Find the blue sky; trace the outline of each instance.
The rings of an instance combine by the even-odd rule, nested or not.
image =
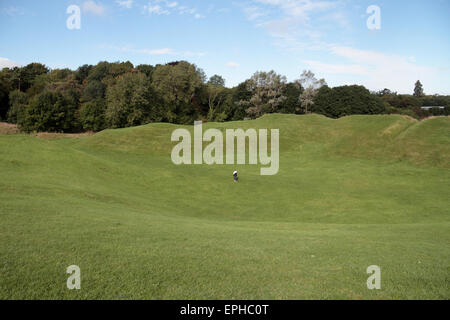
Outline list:
[[[310,69],[333,86],[348,84],[361,84],[372,90],[387,88],[402,93],[412,93],[415,81],[420,79],[427,94],[450,94],[450,0],[337,0],[243,0],[239,1],[199,0],[39,0],[0,0],[0,67],[41,62],[52,68],[68,67],[74,69],[85,63],[94,64],[100,61],[131,61],[134,65],[164,63],[176,60],[186,60],[196,64],[204,70],[208,76],[219,74],[225,78],[229,87],[248,79],[256,70],[265,71],[274,70],[292,80],[298,79],[303,69]],[[65,12],[70,5],[77,5],[81,11],[81,29],[67,29],[66,22],[70,15]],[[369,31],[366,22],[371,15],[365,11],[373,4],[381,9],[381,29]]]

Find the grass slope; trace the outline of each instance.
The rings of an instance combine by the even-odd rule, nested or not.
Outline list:
[[[172,164],[170,134],[178,126],[158,124],[103,132],[74,139],[45,140],[25,135],[0,135],[0,299],[85,299],[312,299],[393,299],[449,299],[450,224],[448,192],[450,185],[450,118],[436,118],[419,122],[403,116],[353,116],[335,120],[319,116],[269,115],[254,121],[204,124],[204,128],[280,128],[280,170],[277,176],[259,176],[259,166],[176,166]],[[66,267],[73,264],[81,266],[82,290],[72,292],[66,288]],[[369,291],[366,286],[366,268],[374,263],[382,269],[382,290]],[[232,182],[231,173],[237,167],[241,178],[238,184]]]

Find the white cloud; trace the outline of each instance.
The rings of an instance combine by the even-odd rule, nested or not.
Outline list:
[[[304,22],[306,22],[310,19],[309,14],[314,11],[321,11],[330,9],[336,7],[336,2],[328,1],[297,0],[256,0],[256,2],[263,4],[274,6],[278,8],[283,11],[285,15],[297,18]]]
[[[341,46],[335,46],[331,48],[331,52],[335,55],[339,56],[360,64],[371,70],[371,74],[384,74],[393,76],[397,73],[401,73],[401,76],[406,77],[415,77],[426,74],[432,70],[431,68],[420,66],[415,63],[410,61],[410,58],[397,55],[389,54],[373,51],[354,49],[356,48]]]
[[[323,15],[319,20],[321,24],[324,24],[334,28],[337,26],[345,30],[351,30],[350,26],[350,22],[347,16],[347,14],[341,11],[337,11],[327,14]]]
[[[244,12],[248,20],[252,21],[267,15],[267,12],[263,11],[261,8],[254,6],[250,7],[244,7]]]
[[[176,2],[167,2],[166,4],[168,8],[173,8],[177,6],[179,4]]]
[[[167,10],[163,8],[159,5],[149,5],[148,8],[148,12],[151,14],[164,15],[162,14],[167,15],[171,13]]]
[[[329,50],[333,57],[347,60],[350,64],[328,64],[313,60],[308,60],[304,61],[313,71],[320,72],[325,76],[334,74],[347,75],[353,76],[354,82],[359,83],[372,90],[379,90],[385,88],[404,93],[411,92],[416,80],[421,79],[422,82],[433,83],[438,76],[438,70],[434,68],[419,65],[411,61],[410,57],[405,57],[397,55],[383,53],[374,51],[364,50],[343,46],[331,46]]]
[[[179,14],[190,14],[192,15],[196,13],[197,9],[193,8],[190,8],[186,6],[180,6],[176,9],[178,9]]]
[[[133,0],[116,0],[116,3],[120,6],[128,9],[132,8],[133,4]]]
[[[244,13],[249,21],[254,21],[256,26],[265,28],[268,34],[275,39],[274,44],[288,50],[302,51],[307,49],[316,50],[325,48],[326,46],[322,39],[324,34],[328,34],[331,28],[335,29],[335,25],[347,28],[349,24],[346,17],[342,12],[337,10],[341,3],[340,1],[286,0],[254,0],[250,5],[235,4],[242,7]]]
[[[1,8],[1,13],[12,17],[15,16],[20,15],[24,15],[24,11],[20,8],[11,6],[9,7],[7,7]]]
[[[82,7],[83,11],[87,13],[91,13],[97,15],[103,15],[105,11],[105,7],[100,3],[97,4],[97,3],[91,0],[83,2]]]
[[[240,66],[241,65],[235,62],[231,61],[226,64],[228,67],[235,68]]]
[[[197,52],[187,51],[179,52],[174,50],[170,48],[148,49],[149,48],[139,49],[135,48],[132,46],[120,46],[100,45],[100,48],[107,49],[112,49],[118,51],[131,53],[149,55],[154,56],[163,55],[183,57],[200,57],[206,54],[202,52]]]
[[[160,49],[144,49],[136,50],[135,52],[144,54],[155,55],[174,55],[175,53],[173,49],[167,48],[164,48]]]
[[[314,72],[319,72],[325,74],[341,74],[362,75],[366,75],[370,74],[366,67],[361,65],[353,64],[326,64],[319,61],[311,60],[304,60],[303,62],[308,65],[310,69],[314,70]]]
[[[8,59],[9,58],[4,58],[0,57],[0,70],[4,68],[10,68],[19,67],[22,66],[13,61]]]
[[[205,16],[197,12],[197,8],[192,8],[184,5],[180,5],[177,1],[161,0],[150,0],[148,4],[143,6],[145,12],[150,14],[163,15],[168,15],[172,13],[177,13],[181,15],[185,14],[194,16],[195,19],[205,18]]]
[[[442,92],[448,91],[442,83],[448,83],[445,71],[436,67],[429,67],[422,65],[412,56],[402,56],[370,50],[361,50],[345,45],[339,45],[341,39],[347,43],[354,39],[353,35],[352,22],[349,17],[353,12],[348,10],[349,0],[340,0],[336,1],[326,0],[248,0],[243,6],[242,2],[234,4],[240,7],[248,20],[253,22],[255,26],[263,28],[273,39],[273,44],[288,52],[301,53],[306,55],[306,53],[321,54],[321,58],[304,58],[303,62],[312,70],[334,79],[341,85],[343,81],[361,84],[372,90],[377,90],[385,88],[400,92],[411,92],[415,82],[419,79],[425,84]],[[327,57],[331,62],[323,60],[322,56]]]

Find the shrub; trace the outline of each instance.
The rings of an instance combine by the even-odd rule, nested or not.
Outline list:
[[[417,113],[410,109],[397,108],[392,106],[387,103],[385,103],[385,114],[396,114],[405,115],[409,116],[413,118],[420,119],[420,118]]]
[[[421,104],[420,100],[416,97],[408,95],[404,95],[390,94],[391,95],[386,95],[381,98],[383,101],[389,103],[392,107],[404,109],[413,109],[421,106]]]
[[[322,114],[333,118],[337,118],[349,115],[358,114],[379,114],[385,112],[385,106],[379,97],[370,93],[365,87],[356,85],[350,86],[343,86],[331,88],[325,86],[320,89],[314,101],[314,105],[312,107],[312,112]]]

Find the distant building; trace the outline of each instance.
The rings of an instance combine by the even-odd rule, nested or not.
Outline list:
[[[424,110],[428,111],[435,108],[441,109],[445,109],[445,106],[422,106],[421,109]]]

